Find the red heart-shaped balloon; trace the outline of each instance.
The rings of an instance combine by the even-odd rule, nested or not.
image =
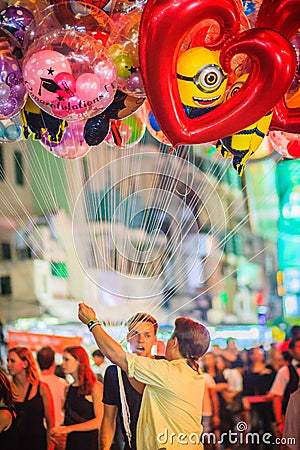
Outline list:
[[[149,0],[145,5],[141,21],[139,46],[141,69],[146,93],[153,112],[162,130],[173,145],[207,142],[231,135],[255,122],[270,111],[286,92],[292,81],[296,68],[296,55],[289,41],[273,30],[261,29],[247,30],[227,40],[229,34],[239,32],[239,21],[240,14],[236,0]],[[252,70],[245,84],[231,99],[206,114],[194,119],[188,118],[182,105],[178,88],[176,74],[177,60],[182,43],[187,35],[202,21],[212,19],[219,23],[221,31],[219,39],[214,46],[219,46],[225,40],[221,53],[220,61],[225,71],[230,72],[230,62],[234,55],[241,53],[246,54],[250,57]]]
[[[296,34],[300,26],[300,5],[299,0],[264,0],[259,11],[256,24],[257,27],[265,27],[270,28],[279,32],[291,40]],[[270,129],[278,130],[293,133],[300,133],[300,106],[295,108],[289,108],[286,103],[284,98],[282,98],[275,107],[271,124]]]

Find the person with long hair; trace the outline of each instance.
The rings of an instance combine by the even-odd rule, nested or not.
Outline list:
[[[4,371],[0,368],[0,446],[1,450],[16,450],[16,437],[14,432],[13,434],[13,426],[16,417],[16,413],[13,405],[14,393],[13,387],[8,377]]]
[[[137,427],[136,450],[157,450],[202,449],[201,437],[202,431],[202,404],[204,392],[204,377],[199,367],[198,360],[208,349],[210,342],[209,332],[205,326],[188,318],[181,317],[176,319],[175,327],[166,347],[165,359],[157,360],[126,352],[123,347],[104,331],[93,309],[83,303],[79,303],[78,317],[92,332],[97,344],[104,355],[129,375],[145,385]]]
[[[67,434],[66,446],[66,450],[98,450],[99,432],[103,414],[103,405],[102,401],[103,389],[103,384],[97,381],[96,376],[90,367],[89,356],[83,347],[79,346],[69,346],[64,349],[62,367],[66,375],[71,375],[74,381],[67,389],[66,399],[64,407],[65,411],[64,424],[51,430],[51,435],[54,442],[58,434]]]
[[[17,413],[17,424],[18,450],[53,450],[54,446],[50,438],[49,432],[54,423],[54,408],[52,396],[48,385],[40,380],[38,366],[30,350],[27,347],[18,346],[8,349],[7,360],[7,369],[13,380],[16,390],[16,398],[14,403]]]

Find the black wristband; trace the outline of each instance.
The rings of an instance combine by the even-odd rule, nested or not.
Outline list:
[[[94,319],[94,320],[89,321],[87,325],[89,329],[89,331],[92,331],[93,328],[98,325],[101,325],[100,321],[98,319]]]

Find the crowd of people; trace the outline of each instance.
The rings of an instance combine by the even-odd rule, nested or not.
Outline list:
[[[272,445],[273,449],[300,450],[299,410],[300,406],[300,327],[292,327],[292,337],[281,348],[275,345],[267,352],[261,347],[239,351],[233,339],[229,339],[225,349],[212,345],[207,328],[188,318],[177,318],[171,338],[167,342],[164,355],[153,355],[158,327],[156,319],[147,313],[138,313],[128,320],[127,342],[130,348],[128,352],[105,332],[93,309],[80,303],[78,317],[91,331],[98,347],[90,356],[82,346],[71,346],[64,349],[62,356],[61,373],[56,363],[54,350],[50,347],[43,347],[35,355],[26,347],[8,348],[6,365],[0,371],[0,450],[164,450],[197,449],[213,450],[246,449],[260,450]],[[245,440],[246,433],[251,434],[251,439]]]

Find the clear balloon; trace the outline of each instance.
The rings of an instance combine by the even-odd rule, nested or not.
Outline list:
[[[144,136],[146,127],[145,124],[138,114],[134,114],[122,120],[111,120],[110,125],[110,131],[105,140],[105,141],[109,146],[122,148],[123,147],[132,147],[139,143]]]
[[[111,61],[109,60],[105,60],[107,61],[101,61],[95,66],[94,71],[95,75],[99,78],[102,85],[108,85],[112,83],[116,80],[117,77],[116,72],[116,68],[115,64]]]
[[[26,102],[27,93],[19,63],[17,59],[12,54],[8,42],[4,40],[0,42],[0,120],[12,117],[18,114]]]
[[[135,73],[133,73],[127,78],[125,86],[126,92],[130,92],[132,93],[131,95],[138,93],[144,92],[143,86],[143,82],[141,73],[139,69],[137,69]]]
[[[9,0],[8,5],[9,6],[16,6],[20,7],[21,6],[29,10],[35,16],[39,11],[43,10],[47,7],[49,6],[49,2],[46,0],[37,0],[39,1],[33,0]]]
[[[86,5],[84,8],[81,3],[76,0],[71,0],[71,7],[74,12],[74,13],[78,14],[79,13],[86,14]],[[100,9],[102,9],[108,4],[110,0],[85,0],[85,4],[91,5]]]
[[[55,143],[49,142],[46,135],[43,136],[42,143],[45,149],[55,156],[62,159],[78,159],[83,157],[89,152],[91,147],[85,142],[83,133],[86,121],[79,121],[75,122],[70,122],[69,126],[65,129],[64,134],[62,140],[59,144]]]
[[[140,67],[138,51],[139,45],[139,27],[142,13],[140,9],[135,9],[129,13],[124,14],[117,18],[116,21],[119,31],[115,38],[111,37],[111,44],[108,48],[116,67],[118,77],[118,87],[121,91],[130,95],[141,96],[145,96],[142,78],[140,71]]]
[[[49,132],[47,131],[43,133],[40,140],[44,145],[44,146],[49,147],[52,149],[60,145],[63,145],[64,141],[64,139],[65,135],[64,134],[60,142],[54,142],[51,140],[51,136]]]
[[[97,8],[102,9],[108,4],[110,0],[85,0],[84,3],[81,1],[75,0],[71,0],[70,2],[70,6],[74,14],[80,14],[84,16],[89,14],[88,9],[92,6]],[[50,0],[49,3],[54,4],[58,4],[66,1],[64,0]]]
[[[51,32],[64,30],[65,31],[73,30],[84,35],[92,37],[104,46],[108,43],[111,35],[116,36],[118,31],[114,22],[106,13],[92,4],[88,4],[81,1],[76,1],[76,8],[74,8],[75,2],[72,0],[70,1],[56,2],[36,14],[26,33],[24,45],[26,50],[37,39]]]
[[[105,67],[113,64],[110,56],[101,43],[89,36],[73,31],[60,30],[49,33],[35,41],[26,54],[23,61],[23,72],[27,90],[34,102],[43,110],[56,117],[72,121],[87,119],[101,113],[113,101],[116,90],[117,80],[111,75],[110,82],[106,83],[106,69],[104,69],[104,77],[101,78],[101,64]]]
[[[24,43],[24,39],[26,30],[29,26],[34,17],[31,11],[22,6],[9,6],[1,12],[0,17],[0,29],[6,33],[11,42],[18,46],[22,48]]]
[[[139,9],[141,10],[146,3],[147,0],[118,0],[114,0],[111,7],[110,12],[111,16],[114,17],[121,15],[125,15],[125,14],[129,13],[135,9]]]

